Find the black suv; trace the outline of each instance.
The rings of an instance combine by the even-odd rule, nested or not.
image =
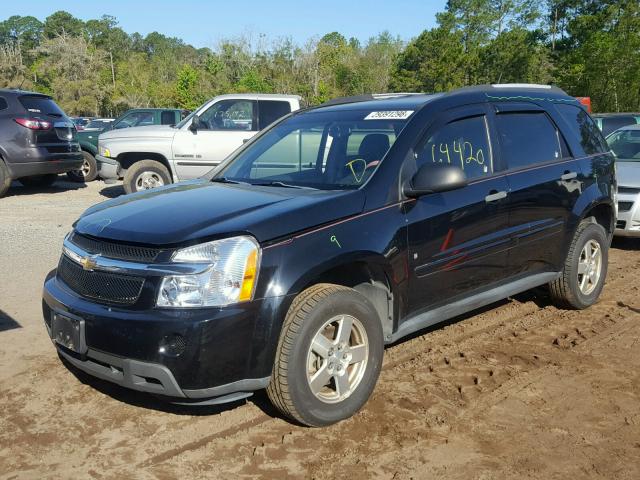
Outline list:
[[[49,186],[55,181],[57,174],[77,169],[82,165],[83,158],[76,136],[76,129],[73,123],[49,96],[25,91],[0,89],[0,197],[5,194],[12,180],[17,179],[25,186]]]
[[[380,372],[384,346],[428,326],[537,286],[548,285],[553,299],[566,308],[582,309],[596,302],[606,277],[608,248],[614,227],[614,162],[598,128],[579,103],[555,87],[506,85],[468,88],[437,95],[407,95],[346,99],[289,115],[244,145],[206,177],[114,199],[87,209],[66,238],[58,268],[47,276],[44,288],[44,321],[61,357],[93,375],[133,389],[153,393],[179,403],[218,403],[240,399],[263,387],[279,411],[301,423],[314,426],[327,425],[353,415],[369,398]]]

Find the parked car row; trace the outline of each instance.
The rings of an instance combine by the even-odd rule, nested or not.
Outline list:
[[[45,280],[42,305],[45,326],[61,358],[91,375],[180,404],[211,404],[235,401],[263,388],[279,412],[304,425],[325,426],[350,417],[366,403],[378,380],[385,347],[422,329],[535,287],[547,286],[552,299],[562,308],[583,309],[597,302],[607,274],[608,251],[616,220],[616,185],[614,157],[596,124],[576,100],[549,86],[497,85],[462,89],[443,94],[350,98],[295,112],[253,134],[279,116],[261,102],[285,101],[293,108],[293,98],[217,99],[172,128],[141,128],[119,136],[115,130],[99,140],[99,161],[112,166],[117,177],[123,145],[166,156],[167,166],[156,156],[156,171],[146,164],[148,156],[135,158],[125,168],[157,173],[157,179],[171,181],[199,175],[221,159],[196,143],[206,135],[235,132],[231,148],[240,147],[202,178],[114,199],[87,209],[65,239],[59,265]],[[220,134],[215,143],[231,138]]]

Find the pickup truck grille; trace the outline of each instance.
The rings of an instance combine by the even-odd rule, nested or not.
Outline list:
[[[104,257],[129,261],[147,263],[153,262],[162,250],[156,248],[135,246],[93,239],[73,232],[68,240],[83,250],[91,254],[98,254]]]
[[[62,255],[57,272],[58,278],[64,282],[70,289],[82,296],[104,302],[123,305],[132,305],[139,299],[144,283],[144,278],[132,276],[99,271],[87,271],[65,255]]]

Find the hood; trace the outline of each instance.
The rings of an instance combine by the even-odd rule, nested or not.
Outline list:
[[[105,140],[117,138],[128,138],[132,137],[139,138],[166,138],[171,137],[175,134],[176,129],[168,125],[151,125],[149,126],[133,127],[110,130],[100,134],[100,140]]]
[[[75,228],[80,233],[100,238],[162,246],[192,243],[197,240],[247,233],[251,234],[261,243],[360,213],[363,209],[365,195],[361,190],[339,191],[329,191],[214,183],[200,179],[124,196],[98,204],[88,209],[76,223]]]
[[[619,187],[621,186],[640,188],[640,161],[623,161],[617,160],[615,165],[616,167],[616,176]]]

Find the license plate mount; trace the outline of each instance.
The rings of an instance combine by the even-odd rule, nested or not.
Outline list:
[[[84,320],[53,312],[51,326],[51,335],[54,342],[74,352],[81,354],[86,353],[87,349],[85,338],[85,324]]]

